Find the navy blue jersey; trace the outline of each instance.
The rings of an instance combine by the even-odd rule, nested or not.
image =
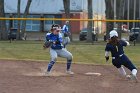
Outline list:
[[[60,33],[58,35],[54,35],[53,33],[47,33],[46,36],[46,41],[51,41],[52,43],[51,48],[54,49],[62,49],[63,48],[62,41],[63,43],[62,36]],[[54,42],[54,43],[53,44],[53,42]],[[57,43],[56,44],[56,42],[57,42]]]
[[[120,57],[118,56],[124,54],[123,46],[127,46],[127,43],[125,41],[121,40],[119,40],[118,45],[113,45],[109,43],[107,43],[105,50],[106,51],[110,51],[113,58],[114,57]]]

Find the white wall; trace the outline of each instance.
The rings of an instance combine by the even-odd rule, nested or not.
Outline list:
[[[39,13],[52,14],[50,13],[54,14],[61,13],[60,9],[61,10],[64,10],[63,5],[63,0],[32,0],[31,6],[30,7],[30,11],[28,12],[33,13]],[[71,10],[86,10],[87,8],[87,0],[70,0],[71,5],[70,3]],[[19,0],[4,0],[5,4],[5,12],[8,13],[16,13],[17,11],[17,1]],[[25,9],[27,2],[27,0],[21,0],[21,13],[23,13]]]

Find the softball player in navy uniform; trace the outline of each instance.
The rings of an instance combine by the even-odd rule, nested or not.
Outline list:
[[[55,63],[58,56],[61,57],[68,59],[67,60],[67,66],[66,73],[69,74],[75,74],[70,70],[72,69],[70,69],[73,57],[71,53],[64,48],[62,43],[63,41],[61,33],[60,34],[61,28],[60,30],[61,27],[60,26],[56,24],[57,25],[52,25],[52,29],[51,30],[52,32],[51,33],[47,33],[46,36],[46,42],[51,44],[47,44],[50,45],[50,52],[51,60],[49,64],[48,63],[48,67],[47,72],[44,73],[47,75],[49,75],[53,66]]]
[[[123,76],[129,78],[130,78],[136,81],[137,83],[138,81],[136,74],[137,76],[137,69],[134,65],[124,53],[123,48],[125,46],[126,46],[130,45],[128,41],[120,40],[118,40],[118,33],[114,30],[113,30],[108,34],[110,34],[110,38],[106,46],[105,51],[105,57],[107,62],[109,59],[109,51],[111,52],[112,58],[112,64],[117,68],[118,68],[119,73]],[[131,71],[131,75],[127,75],[124,68],[122,67],[124,66],[130,70]]]

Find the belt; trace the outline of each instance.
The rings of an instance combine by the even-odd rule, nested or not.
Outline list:
[[[121,54],[121,55],[118,56],[121,57],[125,54]],[[112,59],[115,59],[115,57],[112,57]]]
[[[121,57],[125,54],[121,54],[121,55],[118,56]]]
[[[112,59],[115,59],[115,57],[112,57]]]

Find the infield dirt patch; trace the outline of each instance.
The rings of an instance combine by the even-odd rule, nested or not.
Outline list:
[[[73,75],[69,75],[65,74],[66,64],[64,64],[56,63],[53,68],[53,74],[51,77],[47,77],[43,75],[44,71],[47,67],[47,63],[43,62],[23,61],[18,61],[4,60],[0,60],[0,93],[139,93],[140,91],[140,83],[136,83],[130,80],[125,79],[120,77],[116,68],[112,66],[92,65],[76,64],[72,64],[72,69],[75,74]],[[99,73],[101,73],[101,75],[86,75],[84,74],[88,72]],[[139,71],[138,73],[138,79],[140,76]],[[128,70],[126,72],[130,73]]]

